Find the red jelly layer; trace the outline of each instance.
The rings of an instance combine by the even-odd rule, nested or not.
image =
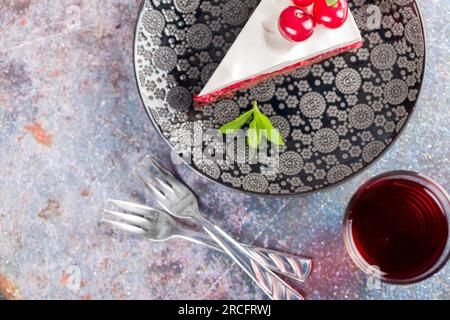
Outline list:
[[[332,50],[327,52],[283,68],[277,71],[256,76],[236,83],[221,89],[202,96],[195,96],[194,101],[201,103],[211,103],[228,96],[231,96],[235,91],[248,88],[257,85],[257,84],[275,76],[292,71],[295,69],[324,60],[343,52],[359,48],[363,45],[363,41],[359,41],[343,47]]]

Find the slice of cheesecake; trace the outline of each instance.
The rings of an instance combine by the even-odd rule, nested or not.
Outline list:
[[[350,11],[346,21],[342,26],[336,29],[328,29],[320,25],[316,27],[312,36],[303,42],[296,43],[286,40],[281,34],[278,28],[278,19],[281,12],[292,4],[292,0],[262,0],[214,73],[198,96],[193,99],[200,103],[208,103],[213,102],[238,90],[253,86],[260,82],[269,78],[330,57],[345,51],[363,46],[360,32]]]

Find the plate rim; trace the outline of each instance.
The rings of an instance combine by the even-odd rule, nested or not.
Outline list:
[[[392,147],[402,135],[404,131],[408,126],[414,116],[415,116],[418,102],[421,100],[423,84],[426,78],[427,68],[427,54],[428,50],[427,39],[427,34],[422,15],[422,10],[418,1],[412,0],[417,7],[418,17],[420,22],[424,44],[423,67],[420,84],[418,89],[419,91],[410,113],[404,124],[397,134],[381,153],[359,171],[353,173],[341,180],[332,184],[324,186],[319,189],[315,189],[303,192],[284,193],[275,194],[255,192],[248,190],[235,188],[210,177],[185,161],[181,156],[177,158],[194,172],[202,177],[227,190],[228,190],[252,196],[257,196],[267,198],[298,198],[307,196],[321,192],[331,190],[351,181],[369,169],[381,159]],[[137,15],[133,37],[133,51],[132,49],[133,71],[137,89],[141,102],[146,114],[154,128],[170,149],[171,153],[174,152],[174,148],[163,134],[146,104],[140,88],[137,69],[136,56],[137,35],[143,10],[148,0],[142,0]]]

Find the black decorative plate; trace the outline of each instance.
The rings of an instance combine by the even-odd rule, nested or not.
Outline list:
[[[154,125],[174,150],[179,151],[186,147],[187,131],[192,133],[219,127],[250,108],[251,101],[256,100],[286,141],[286,146],[281,148],[278,173],[262,173],[261,168],[267,164],[264,156],[255,164],[238,164],[232,161],[213,161],[194,154],[190,165],[200,173],[221,184],[238,190],[261,194],[280,195],[297,195],[313,192],[348,179],[369,165],[382,154],[401,132],[412,112],[419,94],[424,74],[425,54],[424,32],[419,10],[414,0],[350,0],[349,4],[363,36],[364,46],[322,62],[273,79],[245,91],[238,92],[234,98],[225,100],[194,110],[192,96],[199,92],[213,72],[259,2],[254,0],[148,0],[143,4],[136,30],[135,43],[135,67],[140,93],[147,111]]]

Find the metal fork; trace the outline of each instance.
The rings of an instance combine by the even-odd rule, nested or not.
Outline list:
[[[271,299],[278,300],[303,300],[302,296],[286,282],[266,266],[261,258],[256,255],[236,241],[220,228],[201,215],[199,209],[197,200],[192,191],[179,181],[166,169],[154,159],[150,157],[146,157],[143,162],[139,165],[140,169],[137,173],[145,185],[147,185],[157,202],[165,209],[178,218],[188,218],[192,219],[207,232],[210,236],[235,262]],[[151,175],[145,163],[158,171],[158,176]]]
[[[126,212],[111,210],[105,210],[105,215],[102,219],[102,221],[120,229],[134,234],[144,236],[155,242],[161,242],[176,238],[181,238],[193,242],[204,245],[215,250],[223,251],[220,246],[204,233],[200,232],[181,224],[171,216],[168,212],[161,210],[130,202],[115,200],[108,201]],[[252,246],[242,245],[260,258],[268,268],[279,274],[301,282],[305,281],[308,277],[311,271],[312,263],[311,259],[283,253],[267,249]],[[114,220],[106,217],[106,215],[111,216]]]

